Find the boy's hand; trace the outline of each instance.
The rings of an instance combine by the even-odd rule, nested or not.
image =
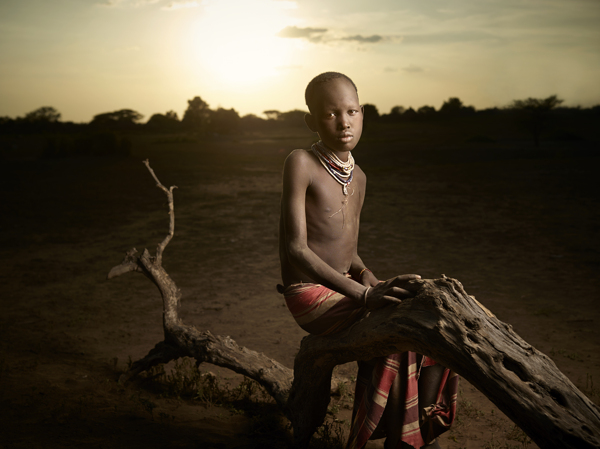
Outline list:
[[[375,310],[391,304],[399,304],[402,299],[414,296],[414,294],[405,288],[408,287],[408,282],[412,280],[421,279],[421,276],[414,274],[410,274],[408,275],[401,275],[379,283],[368,290],[366,298],[366,307],[370,310]]]
[[[365,286],[366,287],[373,287],[379,284],[380,282],[376,276],[369,270],[365,270],[360,279],[361,284]]]

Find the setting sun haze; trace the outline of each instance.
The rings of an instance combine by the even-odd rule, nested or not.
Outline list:
[[[176,0],[3,0],[0,4],[0,116],[19,117],[41,106],[52,106],[62,113],[62,121],[89,122],[95,114],[127,108],[141,112],[147,120],[152,114],[175,110],[181,117],[188,100],[198,95],[212,107],[234,108],[242,115],[270,110],[306,109],[302,93],[308,81],[319,72],[334,70],[348,74],[357,83],[361,102],[375,104],[383,114],[396,105],[417,108],[426,104],[438,108],[451,96],[479,109],[506,105],[516,98],[560,96],[567,106],[600,104],[600,3],[594,0],[493,0],[489,1],[387,0]]]

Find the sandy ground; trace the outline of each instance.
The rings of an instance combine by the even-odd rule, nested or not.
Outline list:
[[[121,448],[233,448],[284,447],[289,439],[286,419],[278,418],[272,404],[259,402],[249,413],[241,403],[220,404],[169,395],[152,381],[136,381],[122,387],[116,382],[130,360],[142,358],[162,337],[161,301],[154,286],[136,272],[107,282],[106,275],[130,247],[154,249],[167,231],[166,201],[140,162],[147,157],[165,185],[176,185],[176,236],[165,252],[164,266],[183,292],[181,315],[185,322],[234,339],[240,344],[264,353],[291,367],[304,332],[295,324],[274,286],[279,282],[277,243],[281,166],[289,150],[310,144],[311,136],[301,133],[296,137],[227,139],[196,143],[146,137],[136,139],[133,157],[122,159],[29,160],[13,156],[1,163],[1,249],[2,313],[0,319],[0,448],[110,447]],[[596,403],[600,403],[600,336],[599,332],[600,200],[595,173],[600,160],[589,151],[553,145],[539,151],[524,149],[527,143],[442,145],[413,142],[409,148],[402,140],[377,141],[366,137],[354,154],[370,180],[361,226],[360,252],[364,261],[381,279],[404,273],[419,273],[425,278],[452,276],[534,347],[550,356],[567,376]],[[507,448],[536,447],[484,396],[463,380],[460,389],[458,423],[440,439],[442,448]],[[222,386],[236,387],[241,378],[225,369],[203,364],[201,371],[214,373]],[[337,420],[349,419],[348,401],[333,400],[338,406]],[[352,364],[340,367],[340,374],[351,377],[356,370]],[[382,447],[380,440],[368,447]]]

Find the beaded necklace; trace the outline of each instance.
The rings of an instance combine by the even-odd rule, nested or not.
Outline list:
[[[348,154],[348,160],[345,162],[341,161],[334,152],[330,150],[324,145],[322,141],[319,141],[312,145],[311,149],[324,167],[335,180],[342,185],[344,195],[348,196],[348,185],[353,181],[354,160],[350,151]]]
[[[354,194],[354,189],[350,195],[347,188],[353,179],[354,161],[352,154],[348,152],[348,160],[345,162],[340,160],[335,153],[326,147],[322,141],[319,141],[311,146],[311,150],[317,157],[320,162],[327,171],[338,183],[342,185],[342,190],[344,195],[344,199],[342,202],[342,207],[336,212],[328,217],[330,218],[342,211],[343,220],[342,229],[345,224],[345,216],[343,210],[348,203],[348,196]]]

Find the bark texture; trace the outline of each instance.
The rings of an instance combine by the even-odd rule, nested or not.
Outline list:
[[[430,357],[461,375],[482,392],[519,426],[542,448],[600,448],[600,410],[568,380],[550,359],[519,337],[509,325],[500,321],[464,290],[459,281],[448,278],[411,281],[415,297],[374,312],[345,331],[335,335],[322,337],[310,336],[304,338],[293,371],[261,353],[240,346],[228,337],[214,336],[208,331],[200,331],[181,322],[178,315],[181,292],[162,266],[162,253],[174,234],[173,187],[165,189],[145,160],[146,167],[168,197],[170,218],[169,234],[158,246],[156,256],[152,256],[146,249],[140,256],[134,248],[127,253],[124,260],[110,271],[108,279],[133,271],[144,273],[158,288],[163,300],[164,341],[160,342],[142,359],[135,362],[120,380],[125,381],[153,366],[185,356],[194,357],[198,363],[206,362],[225,367],[255,380],[265,387],[292,422],[296,447],[307,447],[314,432],[323,423],[335,378],[332,386],[332,371],[336,365],[410,350]]]

